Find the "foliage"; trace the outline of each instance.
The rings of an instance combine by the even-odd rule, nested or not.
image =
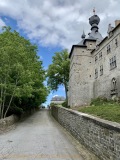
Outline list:
[[[57,105],[54,103],[50,103],[50,107],[53,107]]]
[[[27,108],[25,110],[29,109],[29,104],[32,108],[36,106],[32,106],[33,104],[38,105],[46,100],[47,92],[47,90],[45,86],[44,88],[43,82],[45,79],[45,71],[43,70],[42,63],[37,55],[37,47],[36,45],[32,45],[29,40],[27,40],[23,37],[20,36],[18,32],[14,31],[13,33],[10,28],[11,27],[5,27],[4,26],[3,31],[0,35],[0,118],[4,118],[7,114],[11,107],[15,105],[21,108],[23,106]]]
[[[62,103],[62,106],[66,108],[70,108],[70,106],[68,106],[68,104],[67,99],[66,101]]]
[[[103,99],[99,98],[96,99],[95,98],[92,102],[92,105],[88,107],[84,107],[79,109],[80,113],[81,112],[87,113],[92,115],[97,116],[104,119],[117,122],[120,123],[120,103],[116,102],[112,100]]]
[[[24,113],[23,109],[19,107],[15,106],[11,106],[13,107],[10,107],[9,112],[8,111],[7,116],[9,116],[14,113],[15,115],[20,116]]]
[[[108,102],[108,99],[106,97],[98,97],[99,98],[93,99],[91,101],[90,105],[94,105],[97,106],[105,103]],[[111,101],[109,100],[109,101]]]
[[[55,103],[50,103],[50,107],[55,107],[53,106],[57,107],[61,107],[61,104]]]
[[[67,98],[68,83],[69,79],[69,72],[70,62],[68,56],[68,51],[66,50],[64,50],[60,52],[56,52],[55,54],[52,58],[52,63],[53,64],[49,65],[48,71],[47,69],[48,85],[51,89],[52,90],[57,90],[59,85],[64,85],[65,89],[66,97]]]

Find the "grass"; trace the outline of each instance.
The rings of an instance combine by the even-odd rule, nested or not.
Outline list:
[[[78,110],[81,112],[87,113],[104,119],[111,121],[120,123],[120,103],[112,101],[105,101],[101,100],[103,101],[99,100],[101,101],[94,100],[91,104],[91,106],[87,107],[83,107]]]

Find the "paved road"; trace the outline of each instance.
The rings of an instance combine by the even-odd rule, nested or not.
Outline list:
[[[0,135],[0,160],[51,160],[84,160],[70,140],[63,129],[56,121],[52,118],[47,110],[43,110],[43,111],[38,112],[22,122],[18,123],[15,129],[8,132],[4,134]]]

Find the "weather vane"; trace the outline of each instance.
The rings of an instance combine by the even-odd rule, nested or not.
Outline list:
[[[94,6],[93,10],[94,16],[95,14],[95,8]]]

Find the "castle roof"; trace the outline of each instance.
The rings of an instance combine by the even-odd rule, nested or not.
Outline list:
[[[100,47],[102,43],[108,39],[108,36],[107,36],[97,45]],[[111,32],[113,32],[118,28],[120,27],[120,22],[118,25],[111,30]],[[90,52],[92,53],[97,49],[94,49]]]
[[[70,52],[69,57],[70,58],[72,54],[73,50],[75,47],[80,48],[86,48],[88,46],[81,44],[83,45],[80,44],[76,44],[78,45],[73,45]]]
[[[100,18],[96,15],[94,15],[89,18],[89,23],[91,26],[91,33],[87,34],[89,35],[88,39],[94,39],[100,41],[103,39],[102,35],[99,33],[98,28],[99,30],[98,25],[100,21]]]
[[[100,18],[96,15],[94,15],[89,18],[89,23],[92,27],[93,24],[97,24],[98,25],[100,21]]]
[[[86,41],[96,41],[101,42],[103,39],[102,35],[99,33],[98,28],[99,30],[98,25],[100,21],[100,18],[96,15],[94,15],[89,18],[89,23],[91,26],[91,33],[87,34],[89,35],[86,39],[85,36],[84,30],[82,36],[81,35],[82,40],[76,45],[73,45],[71,51],[69,55],[69,59],[71,57],[73,49],[75,48],[73,47],[86,47]]]
[[[51,101],[65,101],[65,98],[62,96],[56,96],[52,97]]]

